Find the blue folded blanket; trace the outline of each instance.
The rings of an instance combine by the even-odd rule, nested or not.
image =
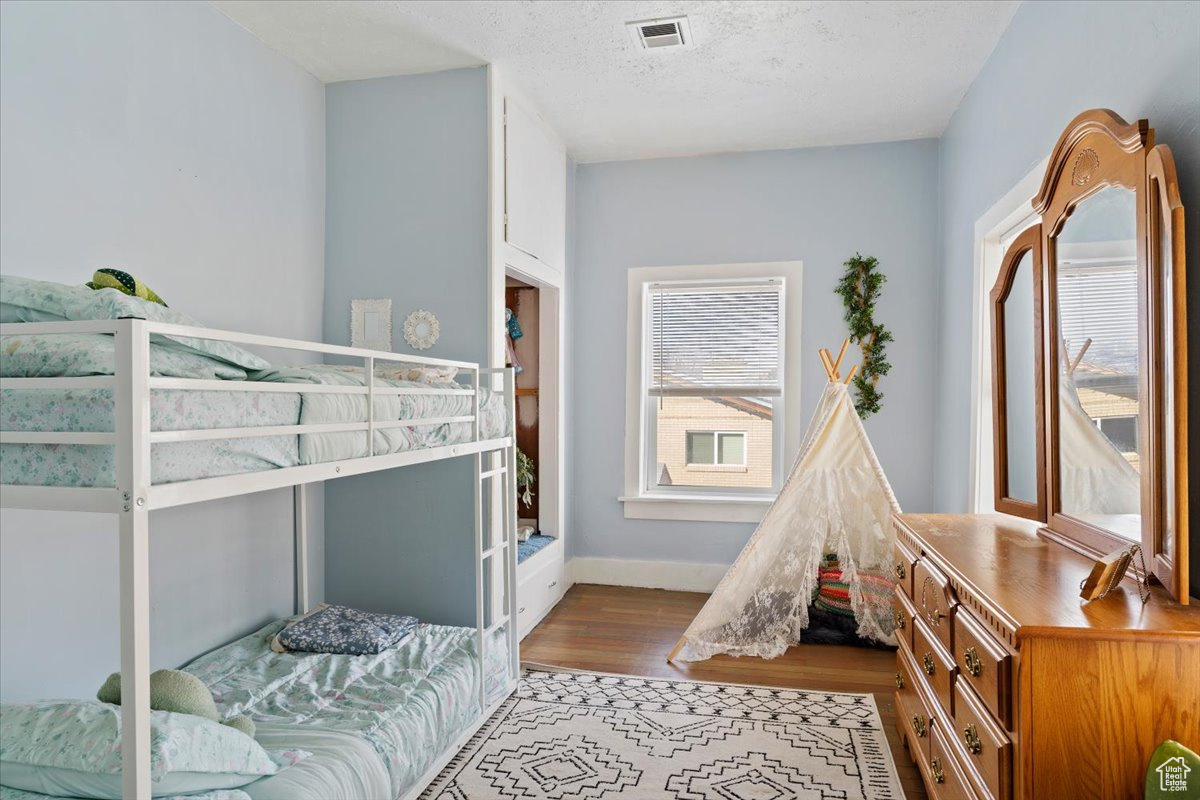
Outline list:
[[[330,604],[281,630],[275,640],[284,650],[357,655],[376,654],[396,645],[413,632],[419,621],[414,617],[368,612]]]

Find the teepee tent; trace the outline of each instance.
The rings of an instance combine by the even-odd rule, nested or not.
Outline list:
[[[829,378],[788,479],[747,544],[667,660],[699,661],[721,653],[772,658],[782,654],[809,624],[809,605],[818,586],[818,570],[826,553],[836,553],[849,594],[860,637],[893,643],[890,593],[864,591],[863,578],[869,574],[884,576],[891,559],[894,537],[890,516],[901,511],[854,408],[847,386],[837,373],[846,344],[836,362],[822,349],[821,358]]]
[[[1061,507],[1066,514],[1135,515],[1139,514],[1141,481],[1138,471],[1099,428],[1083,407],[1075,378],[1076,372],[1091,342],[1090,337],[1074,360],[1064,360],[1066,367],[1059,379],[1059,414]]]

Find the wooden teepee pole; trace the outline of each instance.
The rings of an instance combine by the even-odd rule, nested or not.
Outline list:
[[[674,659],[678,654],[686,642],[686,634],[681,637],[666,659],[668,663],[672,663]]]
[[[850,342],[850,338],[845,338],[842,345],[836,360],[833,365],[834,378],[835,380],[840,379],[840,367],[848,346]]]
[[[830,381],[836,381],[837,379],[831,358],[828,351],[823,348],[818,351],[823,365]]]

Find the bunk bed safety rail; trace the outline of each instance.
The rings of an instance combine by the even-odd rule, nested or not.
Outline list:
[[[115,337],[118,365],[140,363],[138,368],[102,376],[0,378],[2,389],[112,390],[116,420],[128,416],[121,397],[139,405],[147,402],[151,391],[276,393],[362,397],[365,411],[357,420],[149,431],[149,415],[145,415],[146,428],[138,438],[139,459],[150,471],[149,446],[157,444],[316,434],[361,434],[366,437],[365,456],[204,478],[155,484],[152,475],[141,476],[146,487],[142,501],[153,509],[288,486],[506,447],[514,429],[511,422],[501,438],[483,440],[480,367],[475,363],[135,319],[92,321],[0,324],[0,336],[33,335],[109,334]],[[254,380],[229,380],[149,375],[149,362],[126,358],[134,351],[149,351],[152,339],[160,336],[183,337],[358,361],[363,385]],[[119,512],[125,490],[117,480],[115,488],[6,485],[2,505],[12,507]],[[454,424],[470,425],[469,441],[458,444],[388,453],[377,452],[376,433],[405,428],[431,428]],[[0,444],[45,445],[101,445],[114,447],[119,455],[131,442],[116,429],[105,431],[0,430]],[[469,397],[469,412],[432,417],[377,418],[377,401],[405,397]],[[398,386],[377,380],[376,367],[387,363],[457,369],[460,377],[454,385]],[[510,410],[514,401],[509,380],[503,401]],[[503,382],[500,375],[492,375],[493,384]]]

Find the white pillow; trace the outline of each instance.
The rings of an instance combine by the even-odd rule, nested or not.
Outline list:
[[[5,786],[49,795],[121,800],[120,706],[90,701],[46,701],[0,706],[0,782]],[[152,795],[158,797],[236,788],[253,782],[309,755],[301,750],[272,756],[251,737],[235,729],[195,715],[151,711],[151,767]]]

